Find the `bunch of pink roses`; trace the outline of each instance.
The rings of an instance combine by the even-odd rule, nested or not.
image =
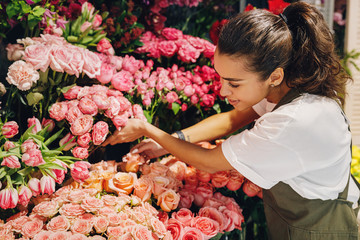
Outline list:
[[[128,119],[133,117],[146,121],[142,108],[137,104],[132,105],[123,95],[120,91],[101,85],[83,86],[73,86],[62,94],[66,100],[54,103],[49,109],[49,113],[51,118],[57,121],[66,121],[70,127],[70,132],[62,140],[69,143],[63,150],[70,150],[73,146],[72,153],[76,158],[84,159],[88,157],[90,152],[97,146],[101,145],[105,140],[109,132],[116,129],[120,129],[126,125]]]
[[[1,162],[0,173],[0,186],[6,186],[0,192],[0,208],[5,209],[14,208],[18,206],[26,207],[32,197],[41,194],[52,194],[55,190],[55,183],[61,184],[64,180],[66,174],[69,168],[75,180],[81,181],[88,176],[84,176],[88,171],[87,167],[82,173],[80,177],[76,169],[81,166],[87,163],[74,162],[75,158],[65,156],[61,156],[62,151],[58,150],[50,150],[48,147],[59,135],[61,131],[49,136],[55,125],[53,121],[44,119],[41,124],[37,118],[33,117],[28,119],[28,129],[18,140],[14,141],[14,137],[18,134],[18,125],[15,121],[11,121],[1,124],[1,141],[0,158]]]
[[[206,40],[201,38],[183,34],[182,31],[174,28],[165,28],[161,30],[161,35],[158,37],[149,31],[144,33],[140,38],[141,42],[145,45],[136,49],[136,52],[141,53],[147,53],[148,57],[158,58],[162,57],[171,57],[176,56],[181,61],[187,63],[193,63],[197,62],[202,53],[205,58],[212,59],[215,51],[215,45]]]

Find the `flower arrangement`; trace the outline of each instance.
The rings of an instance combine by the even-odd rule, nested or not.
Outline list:
[[[32,196],[36,196],[40,194],[52,194],[55,190],[55,183],[61,184],[64,180],[65,176],[69,168],[75,179],[82,180],[82,177],[76,177],[76,168],[82,162],[77,162],[79,159],[69,156],[65,156],[62,151],[63,145],[53,150],[48,147],[56,140],[61,133],[61,130],[50,136],[51,132],[55,125],[53,121],[45,119],[41,123],[36,117],[28,119],[28,128],[18,140],[13,140],[18,133],[18,124],[14,121],[9,121],[1,124],[1,142],[0,157],[1,161],[0,176],[0,185],[5,187],[0,192],[0,209],[16,208],[18,205],[26,208]],[[83,173],[86,175],[86,168]]]
[[[35,206],[29,214],[21,212],[11,217],[4,223],[0,225],[0,233],[4,236],[15,238],[22,236],[31,239],[51,239],[57,237],[57,239],[182,239],[186,238],[197,239],[204,239],[219,238],[224,234],[237,230],[241,230],[244,219],[242,210],[233,198],[224,196],[218,189],[226,187],[232,190],[241,188],[252,197],[261,192],[260,188],[246,186],[244,177],[234,171],[229,171],[210,174],[198,170],[178,160],[172,156],[165,157],[159,162],[150,163],[138,154],[129,153],[124,158],[124,162],[104,161],[91,165],[89,177],[61,188],[51,195],[34,198]],[[213,147],[208,143],[202,143],[202,147]]]
[[[70,144],[63,150],[70,150],[72,147],[72,154],[76,157],[82,159],[86,159],[96,148],[104,142],[109,132],[114,132],[115,129],[120,129],[125,126],[128,118],[137,118],[146,121],[142,108],[137,104],[132,105],[123,95],[120,91],[101,85],[83,86],[75,86],[72,87],[62,94],[66,101],[58,101],[49,107],[49,113],[51,118],[59,122],[65,121],[70,131],[63,139]]]

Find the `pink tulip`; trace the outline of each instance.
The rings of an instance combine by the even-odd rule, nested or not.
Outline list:
[[[43,128],[46,128],[48,125],[47,131],[50,132],[54,129],[55,125],[55,122],[53,120],[49,119],[47,119],[43,118],[42,123]]]
[[[7,188],[0,191],[0,208],[4,209],[15,208],[17,204],[19,199],[18,192],[13,188]]]
[[[28,183],[28,186],[32,192],[33,196],[36,196],[40,194],[41,190],[40,184],[40,180],[36,178],[31,178]]]
[[[16,147],[14,143],[15,142],[10,141],[6,141],[4,144],[4,150],[7,151],[12,148]]]
[[[40,150],[38,149],[32,149],[30,150],[29,150],[25,153],[23,155],[21,160],[27,165],[30,166],[38,166],[44,164],[45,164],[45,162],[42,156],[42,154]]]
[[[7,122],[2,126],[1,130],[3,135],[7,138],[11,138],[15,136],[18,132],[18,128],[19,128],[18,124],[14,121],[8,121],[10,122]]]
[[[72,147],[76,145],[76,140],[72,134],[70,133],[69,133],[59,141],[59,145],[62,146],[66,144],[67,144],[64,148],[63,150],[66,151],[70,150]]]
[[[27,207],[28,204],[32,196],[32,190],[31,192],[30,188],[27,187],[23,185],[19,188],[18,192],[19,196],[19,204],[25,207]]]
[[[90,176],[88,168],[90,168],[91,164],[87,162],[83,161],[78,161],[76,162],[70,166],[71,171],[71,175],[75,181],[82,182]]]
[[[43,176],[40,181],[41,193],[44,194],[50,194],[54,193],[55,189],[55,181],[52,177],[48,176]]]
[[[20,168],[21,166],[21,165],[17,156],[14,155],[10,155],[12,156],[4,157],[2,162],[1,164],[2,166],[6,166],[10,168]]]
[[[27,119],[28,124],[28,128],[33,127],[31,126],[35,125],[32,130],[32,133],[35,134],[41,130],[42,128],[41,124],[39,120],[40,119],[38,119],[34,117],[30,118]]]

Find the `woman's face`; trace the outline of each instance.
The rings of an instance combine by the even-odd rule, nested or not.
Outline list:
[[[222,85],[220,92],[221,95],[227,98],[230,104],[236,109],[240,111],[244,110],[256,104],[268,96],[270,87],[270,78],[265,81],[262,80],[259,75],[253,72],[248,71],[245,67],[244,59],[231,57],[227,55],[221,54],[216,50],[214,57],[214,67],[217,72],[220,76],[221,81]]]

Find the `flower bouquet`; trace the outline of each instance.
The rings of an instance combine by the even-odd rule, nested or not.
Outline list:
[[[28,128],[18,139],[14,139],[18,132],[19,125],[14,121],[9,121],[1,124],[0,145],[1,143],[0,154],[1,165],[0,170],[0,188],[3,187],[0,193],[0,209],[9,209],[17,207],[23,209],[27,207],[31,198],[41,194],[52,194],[55,190],[55,183],[61,184],[64,180],[69,168],[72,174],[76,169],[80,159],[63,155],[62,150],[64,146],[60,146],[54,150],[50,148],[63,130],[61,130],[51,135],[51,132],[55,126],[53,121],[44,119],[41,124],[36,117],[28,119]]]

